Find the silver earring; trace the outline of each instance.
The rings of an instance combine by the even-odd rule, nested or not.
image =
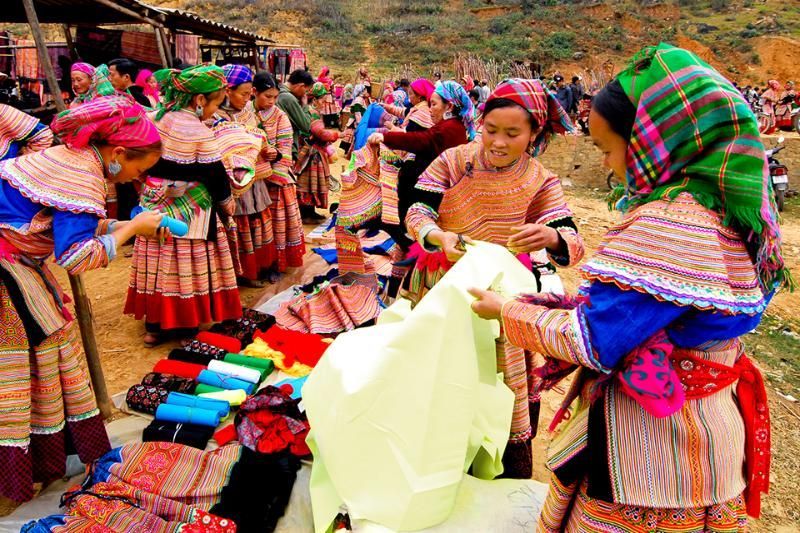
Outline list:
[[[202,119],[204,114],[204,110],[203,106],[197,105],[195,110],[195,114],[197,117],[198,118]]]
[[[116,176],[120,173],[122,169],[122,165],[117,161],[111,161],[109,164],[108,170],[109,172],[112,176]]]

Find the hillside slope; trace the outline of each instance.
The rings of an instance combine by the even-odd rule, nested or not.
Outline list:
[[[552,0],[376,0],[368,3],[361,0],[150,0],[156,4],[180,7],[219,20],[269,35],[282,43],[305,45],[315,67],[323,62],[347,77],[359,65],[365,65],[380,76],[404,72],[429,75],[434,69],[452,74],[454,53],[469,53],[502,62],[515,61],[537,64],[547,73],[557,69],[566,74],[611,64],[618,68],[639,48],[662,40],[692,49],[734,80],[761,83],[772,76],[782,80],[800,78],[800,68],[791,51],[800,51],[800,2],[780,0],[665,0],[657,1],[621,0],[572,2]]]

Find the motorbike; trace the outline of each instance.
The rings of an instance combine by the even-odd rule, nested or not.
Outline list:
[[[784,141],[784,137],[780,136],[777,141],[777,145],[771,149],[766,150],[766,154],[771,182],[772,182],[776,204],[779,211],[783,211],[785,196],[788,189],[789,178],[787,167],[779,162],[774,156],[785,148]]]

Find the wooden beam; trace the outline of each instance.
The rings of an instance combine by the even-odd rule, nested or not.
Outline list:
[[[127,8],[121,6],[110,0],[96,0],[94,1],[109,8],[141,21],[152,26],[161,28],[164,25],[159,22]]]
[[[66,24],[63,24],[62,27],[70,53],[71,59],[75,62],[79,57],[79,55],[76,48],[75,43],[72,37],[70,26]]]
[[[172,67],[174,60],[170,40],[166,30],[164,27],[156,29],[157,33],[161,35],[161,39],[164,47],[167,60],[169,67]]]
[[[164,68],[171,68],[171,62],[168,62],[166,53],[165,48],[166,46],[163,40],[163,36],[157,27],[154,27],[155,36],[159,54],[162,64]]]
[[[91,312],[83,283],[81,277],[71,275],[70,278],[77,319],[84,347],[88,367],[97,403],[103,418],[111,417],[112,412],[111,402],[106,387],[93,327]],[[46,45],[32,0],[22,0],[28,21],[36,44],[40,62],[46,74],[48,85],[56,103],[57,108],[60,112],[66,109],[51,60]]]

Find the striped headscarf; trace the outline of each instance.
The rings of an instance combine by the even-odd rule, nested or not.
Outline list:
[[[253,83],[253,74],[250,68],[246,66],[238,64],[228,64],[223,66],[223,72],[229,87],[236,87],[245,83]]]
[[[435,88],[435,93],[439,95],[445,102],[453,104],[467,131],[468,138],[471,142],[476,135],[476,131],[474,123],[474,107],[467,93],[463,87],[454,81],[449,80],[438,82]]]
[[[522,107],[535,118],[542,130],[532,142],[529,151],[530,155],[537,156],[544,153],[551,137],[555,134],[564,134],[574,132],[575,128],[565,111],[554,94],[543,86],[539,80],[519,79],[507,79],[500,83],[487,100],[487,104],[495,99],[502,98],[511,100]]]
[[[82,148],[94,143],[99,143],[132,148],[148,147],[160,142],[160,135],[154,123],[148,118],[144,109],[130,97],[126,95],[100,97],[75,108],[59,113],[51,124],[51,129],[63,143],[72,148]]]
[[[70,69],[70,72],[78,72],[83,73],[91,77],[95,74],[95,67],[90,64],[83,62],[77,62],[73,63]]]
[[[746,101],[731,83],[691,52],[664,43],[643,49],[633,59],[630,66],[616,78],[636,108],[636,115],[627,154],[627,194],[621,205],[624,209],[662,198],[673,198],[682,192],[688,192],[705,207],[723,213],[723,222],[738,229],[749,248],[766,293],[783,284],[792,284],[780,251],[781,238],[764,149],[759,133],[757,121]]]
[[[227,87],[227,82],[223,69],[214,65],[198,65],[181,71],[170,69],[164,69],[157,71],[154,75],[164,90],[164,102],[160,107],[156,115],[156,120],[160,120],[166,112],[180,110],[188,105],[194,95],[211,93]]]
[[[79,94],[75,96],[75,101],[82,104],[100,96],[111,96],[117,93],[110,81],[108,77],[109,73],[107,65],[103,64],[95,68],[93,66],[92,82],[87,92],[83,94]]]

